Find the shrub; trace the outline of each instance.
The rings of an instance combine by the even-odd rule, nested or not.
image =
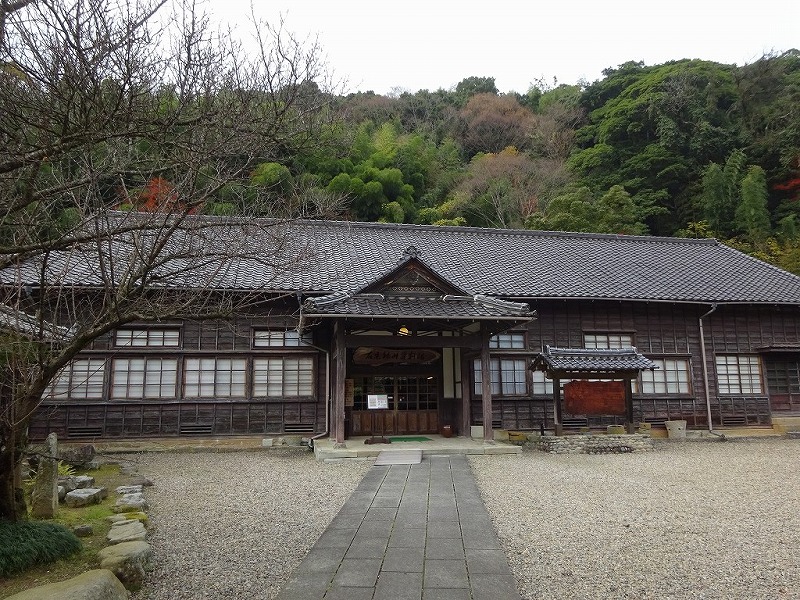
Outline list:
[[[0,577],[6,577],[37,565],[47,564],[66,557],[81,550],[81,542],[73,533],[59,524],[40,522],[11,522],[0,519],[0,540],[4,540],[0,547]]]

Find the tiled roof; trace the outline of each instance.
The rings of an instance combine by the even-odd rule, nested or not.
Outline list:
[[[177,246],[180,257],[160,268],[166,285],[178,287],[217,287],[231,289],[300,290],[308,294],[327,294],[338,291],[354,293],[395,267],[404,250],[412,246],[431,269],[470,295],[481,294],[516,299],[563,298],[620,299],[690,302],[800,304],[800,278],[712,240],[706,240],[411,225],[317,221],[282,223],[244,219],[200,217],[207,225],[199,241],[172,240],[170,246]],[[51,254],[48,261],[51,276],[76,285],[97,285],[101,274],[96,258],[74,251],[70,256]],[[7,283],[37,283],[38,269],[34,266],[3,277]],[[117,257],[131,255],[130,245],[119,244],[114,250]],[[224,258],[228,247],[237,248],[237,259]]]
[[[0,303],[0,329],[8,329],[29,339],[48,342],[63,341],[69,338],[74,332],[69,328],[56,325],[47,321],[43,321],[34,316]]]
[[[488,318],[495,319],[532,317],[535,315],[527,304],[503,301],[485,296],[465,297],[448,296],[436,297],[402,297],[384,296],[380,294],[358,294],[354,295],[338,293],[327,296],[307,299],[305,309],[310,315],[350,315],[391,317],[395,316],[456,319],[475,319]]]
[[[569,373],[570,372],[596,373],[600,374],[627,371],[637,371],[656,368],[655,364],[634,348],[610,349],[582,349],[560,348],[546,346],[545,350],[535,358],[531,368],[536,369]]]

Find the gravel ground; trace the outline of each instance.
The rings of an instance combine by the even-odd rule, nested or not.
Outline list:
[[[658,442],[655,453],[604,455],[553,455],[530,451],[517,456],[470,456],[470,462],[524,599],[580,599],[800,599],[800,442],[782,439],[720,442]]]
[[[335,515],[373,461],[347,461],[326,464],[315,461],[312,453],[294,449],[277,449],[259,452],[143,454],[135,460],[139,472],[152,478],[155,484],[145,492],[150,508],[150,532],[148,538],[156,557],[156,564],[143,590],[132,596],[136,600],[233,599],[261,600],[274,598],[282,585]]]

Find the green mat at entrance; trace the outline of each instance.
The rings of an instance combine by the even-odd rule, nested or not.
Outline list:
[[[414,442],[427,441],[431,441],[431,438],[423,436],[403,436],[401,437],[389,437],[388,439],[392,442]]]

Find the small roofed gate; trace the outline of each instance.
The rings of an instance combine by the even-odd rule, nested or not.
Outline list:
[[[642,370],[653,370],[658,367],[633,347],[617,349],[572,349],[546,346],[544,351],[535,357],[530,369],[543,371],[547,377],[553,380],[554,421],[556,435],[562,435],[564,428],[564,411],[575,415],[598,416],[611,415],[624,416],[627,433],[634,433],[632,389],[634,379],[638,378]],[[561,381],[569,380],[564,386],[564,396],[562,402]]]

